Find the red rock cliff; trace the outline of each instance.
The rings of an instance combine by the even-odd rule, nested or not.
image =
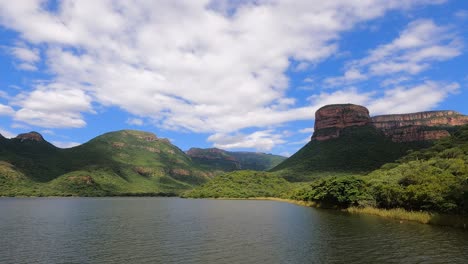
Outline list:
[[[466,116],[454,111],[433,111],[405,114],[385,115],[377,116],[370,118],[368,109],[362,106],[349,104],[343,104],[339,105],[328,105],[321,108],[316,112],[315,131],[311,139],[321,141],[339,137],[342,130],[347,127],[357,126],[372,125],[377,129],[381,131],[395,142],[404,142],[434,140],[442,138],[450,135],[447,129],[451,127],[468,124],[468,116]]]
[[[29,140],[29,141],[33,141],[40,142],[45,141],[41,134],[40,134],[36,132],[31,132],[27,133],[20,134],[14,139],[19,139],[21,142]]]
[[[311,140],[317,140],[321,141],[339,137],[342,130],[347,127],[368,125],[371,121],[368,109],[362,106],[350,104],[341,104],[337,105],[328,105],[321,108],[315,113],[315,120],[314,133]]]
[[[396,142],[408,142],[415,141],[436,140],[450,135],[446,128],[456,126],[468,124],[468,116],[463,115],[455,111],[429,111],[425,112],[422,112],[406,114],[386,115],[372,117],[372,124],[378,129],[384,132],[384,134]]]

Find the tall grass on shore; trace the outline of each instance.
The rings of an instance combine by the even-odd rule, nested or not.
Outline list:
[[[446,215],[434,213],[425,212],[421,211],[408,211],[404,209],[400,208],[390,209],[382,209],[371,207],[366,207],[362,208],[356,207],[349,207],[344,211],[354,214],[366,214],[375,215],[383,217],[388,218],[399,220],[413,221],[425,224],[439,225],[444,226],[450,226],[464,229],[468,228],[468,217],[459,215]]]

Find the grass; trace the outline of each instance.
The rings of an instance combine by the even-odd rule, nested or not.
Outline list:
[[[428,212],[418,211],[408,211],[404,209],[400,208],[388,209],[382,209],[371,207],[365,207],[361,208],[357,207],[349,207],[344,211],[354,214],[366,214],[375,215],[387,218],[395,219],[399,220],[414,221],[425,224],[429,224],[434,215]]]
[[[404,209],[400,208],[388,209],[382,209],[371,207],[357,208],[359,207],[350,207],[343,210],[352,214],[365,214],[374,215],[382,217],[387,218],[398,220],[412,221],[424,224],[438,225],[445,226],[450,226],[464,229],[468,228],[468,217],[460,215],[447,215],[435,213],[431,213],[422,211],[408,211]]]

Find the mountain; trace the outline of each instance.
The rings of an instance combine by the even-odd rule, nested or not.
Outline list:
[[[254,152],[232,152],[223,150],[216,148],[200,149],[202,148],[192,148],[186,152],[188,156],[190,156],[194,162],[204,168],[211,170],[231,171],[238,170],[251,170],[262,171],[271,169],[286,159],[286,157],[270,154]]]
[[[328,105],[317,110],[314,131],[310,142],[292,156],[271,170],[291,181],[302,181],[329,175],[346,174],[364,174],[378,168],[385,163],[392,162],[406,154],[410,150],[420,149],[431,145],[432,141],[446,137],[459,125],[468,124],[468,117],[453,111],[436,111],[397,115],[376,116],[371,119],[368,109],[362,106],[350,104],[341,104],[337,105]]]
[[[68,149],[60,149],[45,141],[40,134],[33,132],[20,135],[12,139],[0,139],[0,195],[90,195],[94,196],[107,195],[123,195],[172,194],[191,188],[208,180],[214,174],[199,167],[182,151],[166,139],[162,139],[151,133],[128,130],[107,133],[97,137],[82,145]]]

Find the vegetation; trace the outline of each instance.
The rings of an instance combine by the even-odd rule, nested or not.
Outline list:
[[[350,127],[343,130],[339,138],[331,139],[324,141],[311,141],[291,157],[274,168],[270,170],[292,182],[301,181],[308,181],[327,176],[335,176],[360,175],[368,173],[378,168],[387,162],[392,162],[406,154],[408,150],[421,148],[430,144],[421,142],[415,143],[397,143],[393,142],[372,126],[362,126],[360,127]]]
[[[279,197],[291,189],[292,185],[284,179],[266,172],[250,171],[236,171],[218,176],[200,187],[194,189],[183,194],[183,197],[192,198],[239,198],[262,197]]]
[[[419,151],[414,151],[403,157],[395,163],[389,163],[374,171],[364,176],[331,177],[317,180],[294,191],[291,196],[294,199],[318,202],[341,207],[357,206],[362,207],[370,206],[383,209],[402,208],[409,211],[421,211],[436,212],[448,214],[468,214],[468,126],[458,128],[452,137],[446,138],[439,141],[433,146]]]
[[[393,162],[385,164],[378,169],[366,174],[357,174],[355,170],[350,173],[343,172],[338,175],[318,178],[308,182],[301,182],[293,183],[280,181],[278,172],[260,174],[249,171],[238,172],[218,177],[202,186],[188,193],[187,197],[203,198],[208,197],[219,198],[277,197],[281,200],[321,207],[344,209],[352,213],[363,213],[379,215],[384,217],[428,223],[466,227],[468,216],[468,126],[458,127],[452,136],[438,141],[430,147],[416,151],[411,151],[406,155]],[[329,169],[324,165],[306,165],[306,160],[299,162],[297,157],[291,162],[287,161],[277,167],[282,168],[283,172],[288,169],[285,164],[292,164],[293,170],[299,168],[321,168],[332,171],[339,162],[336,158],[328,163]],[[299,155],[311,154],[311,158],[318,160],[323,159],[314,155],[310,145]],[[335,140],[329,146],[337,148],[337,144],[342,142]],[[349,141],[351,145],[357,145]]]
[[[265,171],[274,167],[286,159],[286,157],[270,154],[255,152],[234,152],[217,149],[205,149],[193,148],[188,151],[189,155],[196,164],[205,169],[213,171],[219,170],[225,172],[239,170],[248,170]],[[190,155],[190,153],[194,153],[195,151],[196,155]]]
[[[16,139],[7,140],[3,139],[0,145],[0,196],[72,196],[147,195],[174,195],[206,181],[212,176],[211,172],[206,171],[196,166],[185,153],[164,139],[158,139],[152,134],[144,132],[128,130],[123,130],[102,135],[78,147],[67,149],[59,149],[45,141],[22,140]]]

